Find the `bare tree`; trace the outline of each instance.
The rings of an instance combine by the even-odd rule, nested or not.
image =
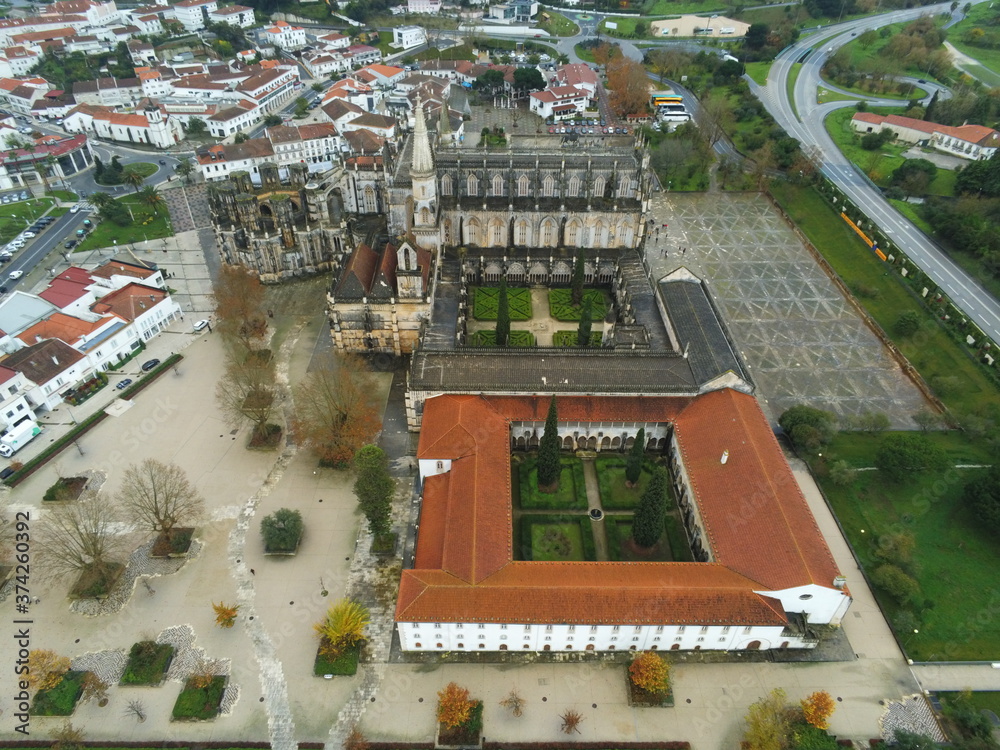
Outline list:
[[[506,709],[515,717],[522,717],[523,711],[526,701],[520,696],[515,687],[506,697],[498,703]]]
[[[241,266],[224,265],[220,270],[219,276],[213,287],[216,306],[216,316],[219,322],[220,332],[243,345],[244,349],[252,349],[256,343],[266,335],[267,325],[263,310],[265,290],[258,277]]]
[[[67,720],[62,727],[56,730],[52,733],[53,745],[51,746],[53,750],[80,750],[83,746],[85,735],[83,730],[75,727]]]
[[[117,532],[116,526],[120,521],[120,511],[116,504],[105,500],[99,500],[94,494],[87,494],[75,503],[56,508],[39,524],[35,535],[39,550],[38,561],[43,574],[50,577],[72,574],[90,573],[100,577],[109,575],[123,555],[127,540]]]
[[[134,717],[138,723],[144,722],[146,718],[146,709],[144,704],[140,699],[130,700],[123,712],[123,717]]]
[[[583,717],[580,713],[573,709],[568,709],[560,717],[562,721],[561,729],[563,733],[568,734],[575,732],[580,734],[579,725],[583,722]]]
[[[175,464],[165,464],[151,457],[138,464],[132,464],[127,468],[117,497],[127,516],[136,524],[158,534],[163,534],[169,539],[178,525],[192,522],[201,516],[204,510],[203,500],[187,478],[183,470]]]
[[[349,462],[362,446],[372,441],[381,427],[372,399],[372,383],[366,365],[359,357],[346,356],[339,359],[336,365],[314,370],[295,391],[295,413],[296,431],[326,463],[336,464]]]
[[[706,97],[696,114],[697,124],[707,139],[710,146],[714,146],[724,135],[727,125],[731,119],[731,112],[723,97]]]
[[[260,352],[232,352],[227,360],[225,371],[216,388],[216,397],[229,424],[236,427],[244,423],[252,424],[255,438],[263,438],[267,432],[267,426],[276,408],[277,389],[274,371],[270,362],[264,360]]]

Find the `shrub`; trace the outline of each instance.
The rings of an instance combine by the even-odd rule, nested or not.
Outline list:
[[[913,600],[919,592],[919,586],[916,580],[908,575],[896,565],[889,563],[885,563],[877,567],[872,574],[873,583],[898,602],[902,604]]]
[[[786,410],[779,418],[779,424],[789,436],[794,446],[798,449],[813,449],[828,442],[833,436],[837,419],[832,413],[805,405],[796,405]]]
[[[65,673],[61,680],[51,688],[37,691],[32,704],[30,714],[38,716],[67,716],[72,714],[83,689],[84,672],[69,671]]]
[[[793,731],[793,750],[837,750],[839,746],[836,738],[827,734],[824,730],[808,725],[796,727]]]
[[[314,624],[314,629],[320,639],[320,652],[326,656],[337,657],[346,650],[363,641],[365,628],[369,622],[369,614],[366,608],[359,603],[343,598],[330,607],[323,621]]]
[[[69,672],[70,666],[70,660],[49,650],[41,649],[36,649],[29,652],[28,657],[28,664],[27,681],[30,688],[41,690],[50,690],[58,686]]]
[[[296,550],[304,529],[300,511],[282,508],[263,519],[261,523],[261,532],[266,552],[292,552]]]
[[[947,465],[947,458],[943,451],[934,444],[927,435],[920,433],[894,433],[883,438],[874,458],[875,466],[892,481],[900,481],[923,471],[944,469]]]
[[[223,676],[213,676],[206,686],[199,686],[188,680],[183,691],[179,694],[173,709],[173,718],[184,720],[205,720],[213,718],[218,714],[225,689],[227,678]]]
[[[826,730],[829,726],[829,719],[836,707],[834,700],[827,691],[818,691],[811,694],[800,702],[806,722],[817,729]]]
[[[979,521],[992,530],[1000,530],[1000,468],[995,468],[969,482],[963,490],[963,500],[973,512]]]
[[[121,685],[156,685],[161,682],[173,656],[174,650],[170,644],[159,644],[148,640],[132,644],[126,666],[120,681]]]
[[[920,315],[915,311],[909,310],[902,313],[897,319],[893,327],[894,332],[898,335],[904,337],[908,337],[916,333],[920,326]]]

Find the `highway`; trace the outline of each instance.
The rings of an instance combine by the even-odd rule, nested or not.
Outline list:
[[[820,70],[827,57],[863,31],[914,19],[924,14],[950,13],[949,3],[919,8],[892,12],[834,25],[811,34],[781,52],[770,70],[765,88],[750,82],[752,88],[778,123],[791,135],[799,140],[804,150],[817,158],[824,174],[933,280],[994,342],[1000,342],[1000,303],[974,279],[947,257],[941,249],[885,200],[882,195],[839,151],[826,131],[824,121],[827,114],[840,107],[852,106],[853,102],[835,102],[817,105],[817,89],[821,85]],[[795,63],[810,51],[795,82],[793,101],[788,94],[788,79]]]

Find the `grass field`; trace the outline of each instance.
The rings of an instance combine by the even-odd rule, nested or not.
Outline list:
[[[536,561],[578,561],[583,560],[583,544],[582,533],[579,522],[574,521],[562,523],[535,523],[531,525],[531,537],[532,559]]]
[[[443,50],[433,47],[423,50],[414,57],[417,61],[435,60],[458,60],[475,61],[475,57],[471,46],[467,44],[462,44]]]
[[[553,36],[560,37],[564,37],[575,36],[579,31],[579,26],[565,16],[547,7],[543,12],[549,16],[549,20],[538,24],[538,28],[545,31]],[[539,13],[539,18],[541,17],[541,13]]]
[[[78,200],[78,195],[74,192],[67,190],[50,190],[44,195],[64,201],[70,201],[70,202]]]
[[[850,541],[869,575],[881,562],[874,554],[881,534],[906,531],[915,541],[911,574],[921,586],[917,601],[902,606],[882,591],[875,592],[911,659],[932,661],[941,660],[996,659],[1000,656],[1000,622],[994,617],[981,617],[993,604],[997,592],[994,572],[1000,564],[1000,549],[994,536],[965,508],[961,500],[963,485],[984,471],[980,469],[950,469],[937,476],[925,476],[899,485],[886,481],[877,471],[859,472],[851,485],[838,486],[822,476],[824,472],[818,469],[819,481]],[[856,465],[869,465],[881,438],[858,433],[842,434],[824,450],[824,459],[831,461],[842,459]],[[939,445],[947,445],[950,458],[965,462],[983,454],[960,433],[943,433],[932,436]]]
[[[934,387],[939,380],[957,378],[962,387],[938,394],[946,405],[958,415],[982,413],[986,406],[1000,406],[1000,392],[974,362],[895,277],[895,272],[874,256],[860,239],[840,218],[817,191],[784,183],[774,183],[772,193],[787,213],[830,263],[851,290],[867,290],[860,300],[871,315],[894,340],[921,375]],[[901,313],[911,310],[917,312],[922,322],[918,338],[906,339],[894,336],[892,328]]]
[[[1000,716],[1000,691],[977,691],[969,694],[969,702],[976,708],[980,710],[989,710]],[[937,692],[938,697],[944,700],[952,700],[957,698],[963,694],[954,692]]]
[[[643,15],[654,16],[665,16],[690,14],[705,15],[710,15],[714,13],[725,14],[733,11],[733,8],[725,3],[700,2],[696,0],[679,1],[673,0],[659,0]]]
[[[817,91],[817,103],[822,104],[834,101],[855,101],[859,98],[853,95],[840,93],[839,91],[833,91],[824,87],[819,87]]]
[[[748,75],[759,85],[766,85],[767,76],[773,64],[773,60],[768,62],[755,62],[746,64],[745,68]]]
[[[878,55],[883,48],[889,43],[893,36],[902,30],[909,22],[890,25],[884,28],[891,28],[892,34],[884,38],[879,36],[873,44],[867,49],[863,49],[857,38],[844,45],[841,49],[846,49],[850,55],[850,63],[857,69],[863,69],[867,62]],[[937,80],[932,75],[912,65],[899,72],[906,76],[933,81]],[[944,22],[939,16],[934,18],[937,26],[942,26]],[[949,39],[954,32],[949,29]]]
[[[787,94],[795,115],[798,116],[795,100],[794,93],[797,80],[801,72],[802,67],[802,63],[792,63],[786,82],[786,86]]]
[[[354,675],[357,671],[361,649],[361,645],[357,643],[354,647],[343,650],[337,658],[331,658],[318,652],[314,661],[314,675],[319,676],[329,674],[345,676]]]
[[[130,242],[168,237],[173,235],[167,216],[168,212],[166,206],[160,206],[158,215],[134,195],[126,195],[116,201],[130,208],[134,219],[133,223],[125,228],[109,221],[99,221],[89,235],[76,246],[75,252],[82,252],[114,246],[116,240],[122,247]]]
[[[598,478],[599,489],[602,507],[605,511],[626,510],[634,510],[638,505],[641,497],[652,475],[653,463],[645,460],[636,488],[627,488],[625,477],[626,456],[620,454],[600,454],[595,460],[595,468]]]
[[[978,27],[987,28],[993,25],[997,12],[990,3],[983,3],[971,7],[968,14],[958,23],[949,29],[948,41],[959,51],[980,62],[981,66],[965,66],[974,75],[978,77],[989,86],[1000,86],[1000,50],[985,48],[968,44],[961,40],[968,30]]]
[[[592,50],[583,47],[579,44],[574,46],[574,51],[579,58],[585,62],[593,64],[595,62]]]
[[[0,243],[7,243],[21,232],[26,230],[28,225],[41,216],[53,205],[53,200],[46,198],[35,198],[8,204],[0,204]]]

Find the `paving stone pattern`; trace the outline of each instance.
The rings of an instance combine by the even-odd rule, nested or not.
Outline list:
[[[945,737],[927,701],[922,695],[917,694],[908,697],[901,701],[892,701],[887,704],[886,710],[880,721],[882,738],[891,743],[895,741],[895,732],[902,730],[929,736],[937,742],[945,742]]]
[[[207,188],[205,184],[189,185],[178,185],[170,189],[164,189],[161,193],[169,210],[173,229],[177,233],[203,228],[211,227],[211,222],[207,196]]]
[[[683,265],[708,282],[709,288],[721,308],[774,420],[789,407],[801,402],[832,411],[841,417],[855,416],[867,410],[886,413],[895,428],[913,428],[911,416],[925,406],[923,397],[768,201],[758,194],[694,194],[658,193],[652,201],[653,231],[645,250],[656,279]]]

